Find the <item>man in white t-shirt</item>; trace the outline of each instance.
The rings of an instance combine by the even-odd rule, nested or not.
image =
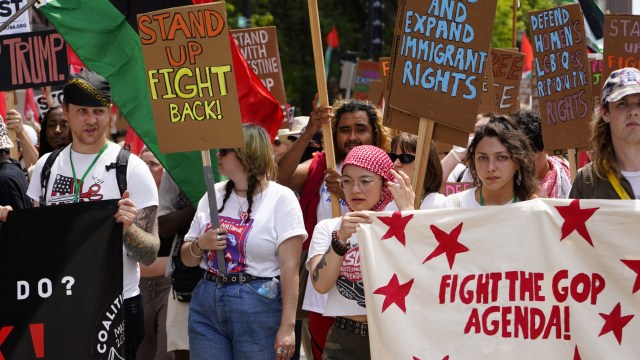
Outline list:
[[[115,199],[120,199],[115,217],[116,221],[123,224],[123,286],[125,334],[125,359],[135,359],[137,349],[144,334],[142,302],[138,285],[140,277],[139,263],[150,265],[156,258],[160,243],[158,235],[156,214],[158,202],[158,194],[154,180],[146,164],[134,154],[129,156],[126,174],[127,189],[121,196],[114,165],[120,150],[119,146],[107,140],[109,128],[111,103],[110,88],[108,81],[98,74],[86,70],[70,77],[64,88],[64,102],[62,106],[65,116],[68,120],[72,136],[72,143],[63,149],[52,164],[47,189],[41,189],[41,174],[44,164],[51,153],[45,155],[36,163],[27,193],[36,206]]]

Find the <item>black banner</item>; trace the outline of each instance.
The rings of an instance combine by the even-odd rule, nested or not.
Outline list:
[[[66,82],[69,71],[66,43],[62,36],[53,30],[0,36],[0,91],[4,91],[62,84]]]
[[[113,220],[117,209],[117,200],[111,200],[44,207],[13,211],[0,230],[0,360],[63,359],[124,359],[124,329],[122,303],[123,266],[122,261],[122,226]]]

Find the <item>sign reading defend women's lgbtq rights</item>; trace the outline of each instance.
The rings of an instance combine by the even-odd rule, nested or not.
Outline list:
[[[467,131],[472,131],[481,95],[486,66],[491,66],[489,54],[490,41],[497,0],[420,0],[404,0],[399,2],[392,61],[392,71],[389,83],[389,106],[448,126]]]
[[[219,3],[180,7],[138,15],[138,24],[157,133],[160,150],[164,153],[239,147],[243,142],[240,112],[230,50],[230,43],[224,1]]]
[[[534,84],[537,90],[545,149],[557,150],[586,147],[589,143],[589,135],[588,122],[591,118],[593,109],[589,67],[584,30],[583,15],[579,5],[577,4],[529,13],[533,41],[534,61],[533,67],[537,80]]]

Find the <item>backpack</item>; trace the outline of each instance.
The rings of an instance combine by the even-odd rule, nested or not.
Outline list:
[[[126,178],[128,161],[131,154],[131,152],[123,148],[121,148],[116,159],[116,161],[106,166],[107,171],[114,169],[116,170],[116,178],[119,191],[120,191],[121,197],[127,189],[127,182]],[[43,166],[41,173],[41,195],[39,201],[39,206],[46,206],[46,192],[53,164],[58,156],[66,147],[55,149],[48,157]]]

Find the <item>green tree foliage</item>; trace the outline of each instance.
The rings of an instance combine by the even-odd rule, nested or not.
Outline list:
[[[492,47],[497,48],[512,48],[513,0],[498,0],[495,19],[493,28]],[[517,11],[517,18],[516,33],[517,45],[519,45],[523,31],[530,35],[529,22],[527,14],[531,11],[547,9],[558,6],[559,0],[520,0],[520,7]]]

